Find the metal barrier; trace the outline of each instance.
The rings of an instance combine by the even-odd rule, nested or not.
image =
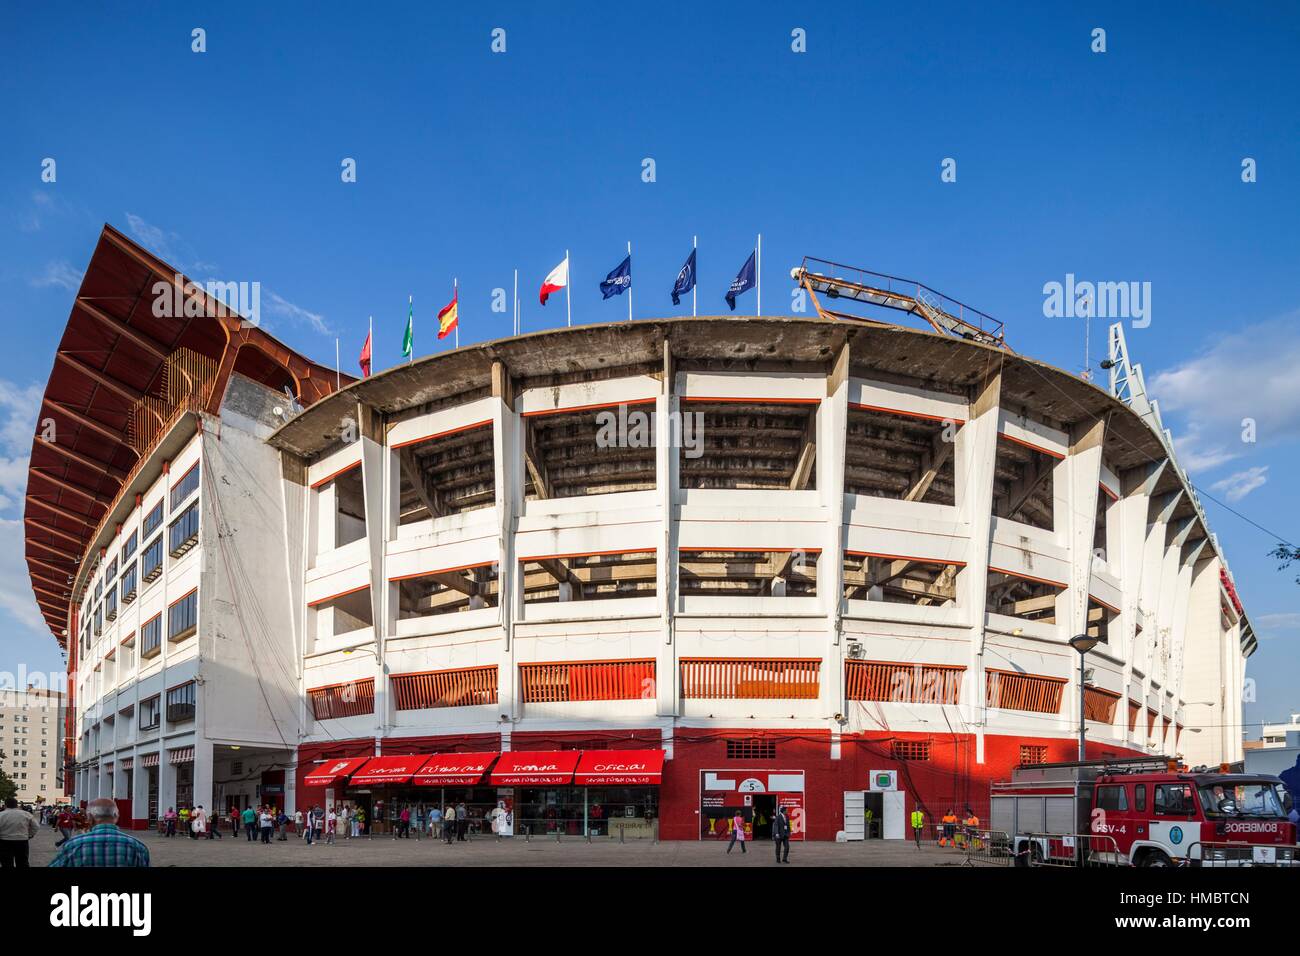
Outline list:
[[[1012,864],[1014,857],[1013,843],[1009,835],[1004,831],[971,826],[959,822],[951,824],[927,824],[922,830],[921,844],[950,850],[955,860],[960,860],[962,865],[986,864],[1008,866]],[[909,830],[910,839],[915,842],[916,836],[914,831]]]
[[[1016,840],[1016,855],[1017,865],[1070,868],[1112,866],[1132,866],[1127,855],[1121,852],[1114,837],[1100,834],[1030,834]]]
[[[1297,847],[1229,842],[1196,841],[1188,845],[1186,856],[1177,861],[1178,866],[1214,868],[1251,867],[1289,868],[1300,866],[1297,856]]]

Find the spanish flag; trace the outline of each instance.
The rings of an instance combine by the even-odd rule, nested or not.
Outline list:
[[[458,327],[458,288],[455,288],[452,301],[438,313],[439,327],[438,338],[443,339]]]

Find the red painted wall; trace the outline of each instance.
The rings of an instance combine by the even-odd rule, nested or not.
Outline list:
[[[293,808],[305,808],[316,804],[325,805],[325,787],[306,787],[303,780],[315,767],[317,761],[337,759],[351,757],[370,756],[374,754],[374,738],[360,738],[299,745],[298,764],[295,774],[295,792]]]

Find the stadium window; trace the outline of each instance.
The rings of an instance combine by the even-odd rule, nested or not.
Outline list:
[[[815,597],[817,593],[817,569],[820,557],[819,548],[771,551],[753,551],[702,549],[680,549],[678,563],[680,594],[685,595],[709,595],[723,597]]]
[[[942,505],[955,505],[955,478],[953,450],[962,421],[876,408],[854,403],[849,406],[845,451],[844,492],[850,494]]]
[[[145,731],[157,729],[161,722],[160,695],[155,695],[139,703],[140,730]]]
[[[179,506],[185,502],[199,487],[199,466],[196,461],[172,488],[170,494],[170,510],[174,514]]]
[[[523,703],[552,703],[578,701],[655,699],[655,661],[651,659],[574,662],[520,664],[520,698]]]
[[[1019,762],[1022,766],[1042,764],[1047,762],[1047,747],[1044,745],[1029,745],[1021,744],[1019,750]]]
[[[362,715],[374,713],[374,678],[367,678],[362,680],[353,681],[307,689],[307,693],[314,718],[320,720]]]
[[[931,746],[929,741],[914,741],[892,740],[891,745],[891,756],[894,760],[902,762],[924,762],[931,760]]]
[[[332,637],[373,626],[373,615],[369,587],[364,587],[319,600],[309,606],[315,620],[314,630],[309,627],[309,633],[314,633],[318,639]]]
[[[777,756],[776,741],[759,738],[746,738],[738,740],[728,739],[726,743],[726,760],[775,760]]]
[[[146,538],[161,525],[163,519],[164,509],[164,502],[160,499],[144,516],[141,534],[142,538]]]
[[[656,593],[657,567],[655,550],[521,557],[520,564],[524,585],[524,602],[528,604],[614,599],[628,597],[654,597]]]
[[[160,534],[144,547],[140,563],[142,581],[147,584],[157,579],[162,574],[163,548],[162,534]]]
[[[157,656],[161,651],[161,638],[162,630],[161,613],[146,621],[140,628],[140,659],[146,660]]]
[[[125,568],[129,559],[134,555],[137,549],[138,539],[138,532],[132,531],[121,548],[120,557],[123,567]]]
[[[816,490],[817,421],[819,401],[747,399],[723,400],[683,396],[680,405],[682,439],[678,454],[681,489],[764,490]]]
[[[1028,577],[990,566],[988,570],[986,604],[988,612],[1048,624],[1056,624],[1056,600],[1065,588],[1064,583]]]
[[[965,668],[959,665],[946,665],[856,660],[847,660],[846,665],[846,700],[885,702],[955,704],[960,702],[961,681]]]
[[[397,595],[398,619],[404,620],[497,606],[499,598],[497,566],[495,562],[487,562],[467,567],[407,576],[390,581]]]
[[[498,670],[496,664],[476,667],[390,675],[390,685],[397,710],[413,710],[468,706],[495,705],[498,701]]]
[[[995,462],[993,513],[999,519],[1016,521],[1049,531],[1054,529],[1054,473],[1056,466],[1063,456],[1048,452],[1002,433],[999,437]]]
[[[526,500],[579,497],[654,490],[657,479],[655,401],[643,400],[607,406],[540,410],[523,414],[522,464],[524,472]]]
[[[819,695],[820,659],[681,658],[679,664],[682,699],[730,699],[815,700]]]
[[[489,507],[495,504],[495,458],[492,422],[479,422],[434,435],[392,445],[394,470],[399,474],[399,486],[397,523],[402,525],[454,515]]]
[[[366,535],[366,521],[363,470],[359,461],[313,485],[314,514],[316,522],[318,553],[325,553],[363,539]]]
[[[965,566],[963,562],[945,562],[846,550],[843,557],[845,598],[851,600],[868,600],[924,606],[951,607],[957,604],[957,575]]]
[[[193,635],[197,628],[197,589],[190,592],[169,606],[168,611],[168,637],[170,642],[179,642]]]
[[[166,693],[166,718],[169,723],[191,720],[195,718],[196,702],[196,684],[193,680],[169,689]]]
[[[169,525],[169,554],[174,558],[181,556],[193,548],[198,543],[199,517],[199,504],[196,500]]]

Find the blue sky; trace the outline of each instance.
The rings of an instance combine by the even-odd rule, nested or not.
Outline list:
[[[930,5],[904,12],[881,5],[753,3],[722,5],[499,4],[367,8],[349,4],[155,4],[116,9],[54,3],[9,19],[0,44],[0,317],[7,339],[0,361],[0,670],[59,668],[57,649],[37,618],[21,557],[21,498],[36,406],[78,282],[103,222],[112,223],[195,277],[261,282],[263,324],[301,352],[330,362],[336,334],[350,368],[374,314],[376,368],[398,362],[408,294],[416,299],[416,353],[436,351],[434,316],[460,278],[463,343],[509,334],[510,316],[489,311],[490,295],[519,269],[525,331],[563,323],[563,301],[537,306],[539,281],[571,248],[575,324],[625,317],[625,300],[602,301],[595,285],[633,243],[633,286],[638,317],[678,314],[667,294],[695,233],[699,236],[700,312],[725,311],[724,290],[762,231],[764,312],[790,312],[788,270],[807,254],[917,279],[1002,319],[1014,349],[1072,369],[1082,367],[1084,336],[1080,320],[1043,317],[1043,283],[1065,279],[1151,282],[1151,326],[1126,333],[1199,486],[1274,532],[1271,536],[1206,501],[1262,644],[1247,668],[1259,685],[1247,719],[1275,719],[1299,708],[1300,587],[1267,556],[1277,535],[1300,543],[1294,494],[1300,432],[1300,273],[1296,268],[1300,139],[1292,70],[1300,19],[1296,5],[1252,7],[1247,17],[1222,4]],[[1092,324],[1093,361],[1105,352],[1105,321]],[[57,183],[40,182],[43,158],[57,160]],[[1242,418],[1256,419],[1258,442],[1241,442]],[[357,160],[357,183],[340,181],[343,158]],[[1241,182],[1244,157],[1257,160],[1258,182]],[[191,52],[193,28],[206,29],[207,53]],[[956,159],[957,182],[940,182],[943,159]],[[506,53],[490,51],[492,29],[506,30]],[[1106,53],[1091,52],[1093,28],[1106,29]],[[793,29],[806,30],[807,53],[791,51]],[[643,159],[654,159],[656,182],[642,182]]]

